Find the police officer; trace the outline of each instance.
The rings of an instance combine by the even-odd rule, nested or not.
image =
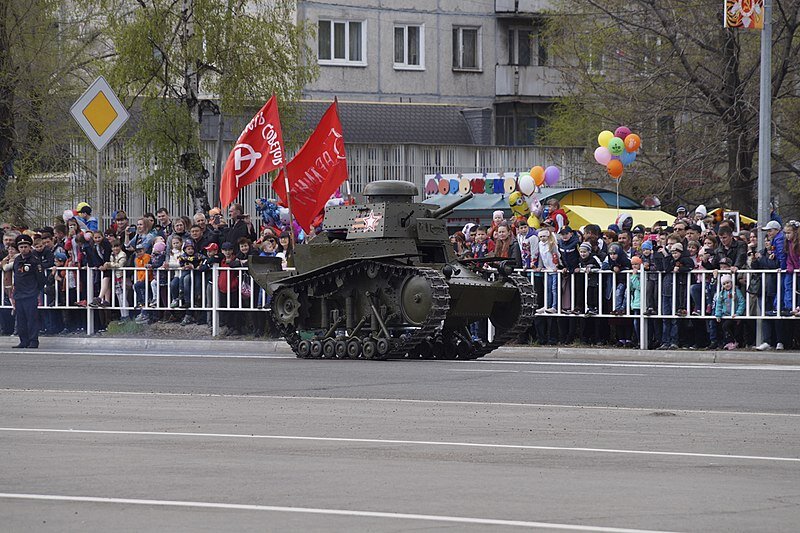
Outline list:
[[[32,246],[33,242],[30,236],[21,233],[16,239],[16,244],[20,253],[15,259],[13,265],[13,286],[14,306],[16,314],[16,327],[21,342],[13,348],[39,348],[38,336],[40,328],[40,321],[38,311],[38,298],[41,290],[44,286],[45,276],[41,263],[33,251]]]

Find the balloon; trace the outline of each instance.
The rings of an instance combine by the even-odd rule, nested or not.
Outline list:
[[[69,220],[75,217],[73,210],[69,209],[68,209],[63,212],[63,213],[62,217],[65,223]]]
[[[536,185],[533,178],[530,174],[522,174],[518,179],[518,188],[521,193],[525,196],[531,195],[535,191]]]
[[[623,140],[631,133],[631,131],[628,127],[624,126],[620,126],[620,127],[616,129],[614,134],[614,136]]]
[[[549,186],[553,186],[557,183],[560,176],[560,172],[558,168],[554,166],[548,166],[545,170],[544,176],[544,180],[545,184]]]
[[[544,182],[545,177],[544,176],[544,168],[540,166],[534,166],[531,170],[531,176],[533,177],[535,185],[540,188]]]
[[[598,135],[598,143],[600,147],[607,147],[610,140],[614,138],[614,134],[611,131],[605,130]]]
[[[608,163],[607,168],[608,173],[613,179],[618,179],[622,176],[623,172],[623,165],[621,161],[617,160],[613,160]]]
[[[594,156],[597,162],[601,165],[606,166],[611,160],[611,154],[607,147],[602,147],[602,146],[595,149]]]
[[[617,137],[613,137],[608,144],[608,149],[611,154],[619,156],[625,151],[625,144],[623,140]]]
[[[529,227],[538,230],[540,227],[540,222],[537,216],[533,214],[530,215],[527,221]]]
[[[623,165],[623,166],[627,166],[633,162],[634,162],[637,156],[637,152],[626,152],[621,153],[620,158],[619,158]]]
[[[625,139],[624,144],[626,152],[636,152],[640,147],[641,141],[640,137],[636,134],[630,133]]]

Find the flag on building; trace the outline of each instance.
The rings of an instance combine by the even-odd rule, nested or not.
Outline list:
[[[242,188],[256,181],[258,177],[284,165],[285,150],[278,110],[277,99],[274,93],[269,100],[247,125],[237,140],[235,145],[228,157],[221,177],[220,190],[220,205],[224,208],[233,202]]]
[[[341,123],[338,114],[337,102],[334,102],[324,114],[315,130],[293,159],[287,165],[289,188],[288,192],[291,197],[291,208],[293,216],[305,231],[310,231],[312,221],[324,208],[325,204],[330,197],[348,177],[347,163]],[[283,169],[273,183],[273,188],[284,204],[288,204],[286,185]]]

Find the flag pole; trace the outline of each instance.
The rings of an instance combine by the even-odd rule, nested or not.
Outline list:
[[[346,192],[347,198],[347,205],[351,205],[354,203],[352,198],[350,182],[349,181],[349,172],[348,177],[345,181]],[[336,104],[337,114],[338,117],[338,96],[334,96],[334,100]]]
[[[289,213],[289,217],[290,223],[289,225],[290,241],[292,245],[292,249],[294,250],[296,246],[295,237],[293,227],[293,219],[291,199],[290,188],[288,176],[288,170],[286,162],[286,154],[284,153],[282,168],[284,175],[284,183],[286,190],[287,206]]]

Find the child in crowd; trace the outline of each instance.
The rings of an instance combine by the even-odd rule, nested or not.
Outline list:
[[[745,309],[745,300],[740,289],[734,286],[731,274],[723,274],[721,278],[721,288],[714,300],[714,313],[716,322],[720,325],[723,333],[726,350],[735,350],[738,346],[734,334],[734,329],[738,321],[736,317],[744,315]]]
[[[559,240],[558,245],[563,277],[561,278],[562,292],[562,296],[567,303],[572,300],[571,290],[573,273],[578,269],[580,260],[578,249],[580,244],[580,240],[570,226],[563,226],[559,232]],[[569,313],[577,310],[573,310],[571,305],[567,304],[562,306],[564,311]]]
[[[127,255],[123,247],[122,242],[118,239],[111,240],[112,254],[109,262],[105,265],[107,269],[113,271],[113,284],[114,290],[113,292],[120,309],[121,318],[124,320],[129,318],[127,291],[129,284],[129,278],[125,274],[124,268],[127,263]]]
[[[537,313],[556,313],[558,302],[558,279],[557,272],[560,260],[557,243],[553,232],[544,228],[538,231],[539,245],[539,260],[540,270],[545,273],[545,290],[546,294],[545,305],[542,309],[537,310]]]
[[[641,244],[641,253],[640,257],[642,261],[641,267],[641,271],[645,273],[646,293],[646,307],[645,314],[650,315],[655,314],[657,293],[657,287],[658,275],[654,272],[656,269],[653,256],[654,240],[648,239]]]
[[[135,308],[142,309],[147,301],[146,296],[147,286],[152,276],[151,272],[147,268],[150,262],[151,256],[145,250],[144,243],[140,243],[135,246],[135,254],[134,265],[136,269],[134,288],[136,297]],[[140,323],[145,323],[149,321],[149,314],[143,310],[135,320]]]
[[[643,262],[640,257],[636,256],[631,258],[631,267],[633,272],[630,275],[628,280],[629,284],[630,304],[630,314],[634,316],[639,315],[641,311],[641,296],[642,274],[641,269]],[[633,325],[635,339],[629,339],[625,344],[626,346],[635,345],[638,341],[639,337],[640,325],[639,320],[634,318]]]
[[[576,300],[579,311],[583,307],[584,291],[584,285],[586,292],[586,316],[593,316],[598,314],[598,298],[599,276],[597,273],[602,269],[602,262],[599,258],[593,251],[590,243],[584,241],[579,248],[579,266],[577,271],[584,274],[576,278],[576,281],[581,279],[581,283],[576,283]]]
[[[631,266],[630,260],[619,244],[612,244],[609,249],[609,254],[603,265],[603,270],[613,271],[614,275],[606,290],[606,297],[610,298],[612,285],[615,287],[614,292],[614,314],[621,315],[625,314],[626,275],[623,271],[630,270]]]
[[[671,252],[674,263],[673,271],[676,277],[675,283],[676,301],[676,311],[679,316],[687,316],[687,290],[689,279],[689,274],[694,266],[694,261],[690,256],[688,251],[685,251],[682,244],[679,242],[672,245]]]
[[[175,277],[172,281],[172,294],[178,294],[182,287],[182,299],[171,302],[171,307],[182,307],[187,308],[192,306],[199,287],[201,282],[201,274],[195,271],[200,265],[203,260],[202,254],[196,253],[194,241],[188,238],[183,245],[183,252],[179,259],[179,264],[182,271],[180,278]],[[185,325],[192,321],[188,312],[184,318]]]
[[[154,243],[149,268],[154,271],[155,279],[151,280],[151,299],[149,303],[149,307],[158,307],[160,298],[161,288],[165,291],[168,284],[168,273],[159,271],[159,269],[163,270],[168,263],[168,256],[166,252],[166,244],[162,239]]]
[[[488,239],[488,235],[486,229],[482,227],[476,227],[475,239],[471,247],[471,257],[477,259],[487,257],[494,251],[494,244],[492,240]]]
[[[521,254],[522,262],[522,268],[529,269],[537,263],[538,259],[539,249],[538,245],[539,241],[536,231],[529,227],[527,220],[523,218],[519,218],[515,223],[517,239]]]
[[[499,225],[505,222],[504,214],[502,210],[495,210],[492,215],[492,222],[489,228],[486,233],[488,239],[494,239],[494,233]]]

